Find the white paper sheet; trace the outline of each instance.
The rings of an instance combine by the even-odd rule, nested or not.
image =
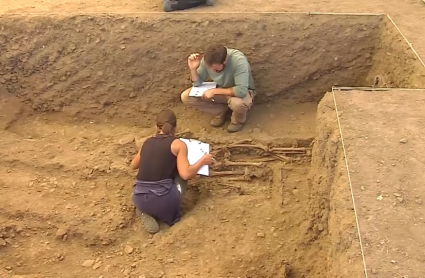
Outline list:
[[[203,82],[203,84],[199,86],[195,87],[192,87],[190,93],[189,91],[189,96],[200,97],[202,97],[203,93],[208,90],[211,89],[216,88],[216,83],[212,82]]]
[[[209,144],[196,140],[192,139],[185,139],[181,138],[180,140],[184,142],[187,146],[188,150],[188,160],[190,165],[192,165],[196,163],[200,158],[206,154],[209,154]],[[207,165],[203,165],[197,173],[200,175],[209,176],[209,166]]]

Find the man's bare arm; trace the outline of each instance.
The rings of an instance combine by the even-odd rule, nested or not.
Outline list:
[[[213,95],[221,95],[233,97],[235,96],[234,89],[234,87],[230,87],[232,88],[220,88],[210,89],[213,91]]]

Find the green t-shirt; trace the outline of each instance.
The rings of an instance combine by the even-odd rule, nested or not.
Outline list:
[[[203,57],[197,70],[199,78],[196,82],[193,82],[193,86],[199,86],[206,81],[208,76],[217,84],[219,88],[229,88],[234,87],[234,92],[236,97],[244,98],[248,92],[248,90],[252,90],[255,95],[255,86],[253,80],[250,66],[248,61],[245,55],[241,51],[233,49],[227,49],[227,62],[223,71],[219,73],[209,70],[205,63]]]

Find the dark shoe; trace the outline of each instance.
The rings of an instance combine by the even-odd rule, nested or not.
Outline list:
[[[230,116],[232,111],[230,109],[223,115],[219,116],[215,116],[210,122],[211,126],[216,127],[220,127],[224,125],[227,120],[228,120]]]
[[[163,3],[163,8],[164,12],[169,12],[177,10],[177,1],[169,0],[164,0]]]
[[[136,210],[136,214],[140,217],[142,224],[143,227],[148,233],[153,234],[157,233],[159,230],[159,225],[157,221],[151,216],[143,213],[137,209]]]
[[[208,6],[213,6],[214,4],[214,0],[206,0],[205,5]]]
[[[242,129],[244,125],[245,124],[236,124],[230,123],[227,128],[227,131],[230,133],[238,132],[238,131],[242,130]]]

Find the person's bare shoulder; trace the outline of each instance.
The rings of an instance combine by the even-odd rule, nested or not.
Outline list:
[[[181,140],[179,139],[181,138],[177,138],[172,142],[171,147],[172,153],[177,156],[179,152],[181,149],[186,147],[186,144]]]

